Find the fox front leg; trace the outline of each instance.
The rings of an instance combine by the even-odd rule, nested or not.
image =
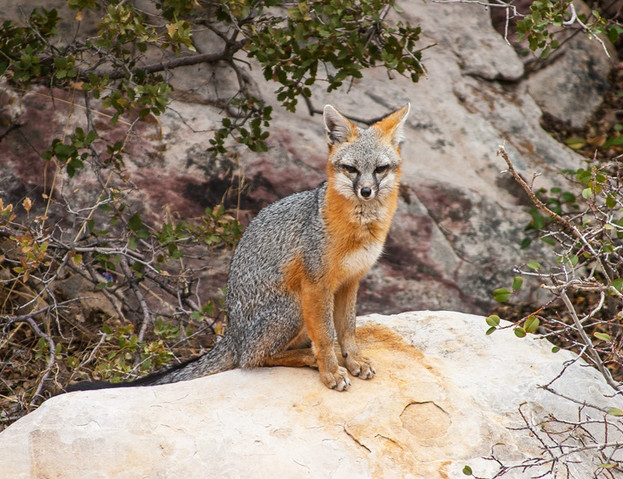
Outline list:
[[[331,330],[331,323],[333,319],[333,295],[320,284],[307,281],[303,281],[302,288],[302,301],[303,317],[307,332],[311,340],[314,354],[322,381],[328,388],[344,391],[351,385],[347,370],[339,365],[333,346],[333,340]]]
[[[355,336],[356,324],[356,302],[358,287],[358,281],[353,281],[342,285],[335,295],[334,300],[334,323],[339,342],[348,371],[354,376],[364,379],[370,379],[376,374],[369,358],[363,356],[356,342]]]

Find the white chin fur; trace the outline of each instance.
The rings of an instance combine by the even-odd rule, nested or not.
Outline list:
[[[348,254],[343,258],[342,263],[343,266],[351,276],[358,275],[366,272],[376,261],[381,254],[383,249],[383,243],[380,241],[375,241],[363,247]]]

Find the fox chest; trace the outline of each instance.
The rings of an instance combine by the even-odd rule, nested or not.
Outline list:
[[[361,275],[368,271],[377,260],[381,254],[383,249],[383,242],[374,241],[346,253],[343,257],[341,263],[345,276],[349,277],[357,275]]]

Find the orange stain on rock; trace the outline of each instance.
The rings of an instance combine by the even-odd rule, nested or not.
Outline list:
[[[449,462],[459,444],[463,444],[461,437],[475,433],[460,422],[467,415],[448,400],[449,395],[441,374],[418,349],[387,327],[370,322],[357,327],[357,339],[364,355],[370,357],[377,372],[376,376],[367,382],[352,378],[353,384],[348,392],[339,394],[318,388],[306,394],[298,406],[317,411],[317,426],[329,429],[341,428],[359,456],[367,461],[371,476],[376,478],[407,477],[425,477],[429,479],[447,479]],[[356,407],[347,396],[352,394],[357,395]],[[474,440],[474,447],[478,447],[479,441]]]

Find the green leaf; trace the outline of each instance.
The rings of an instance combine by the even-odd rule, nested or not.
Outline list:
[[[511,295],[511,292],[506,288],[499,288],[493,291],[494,300],[501,303],[507,302]]]
[[[192,320],[193,319],[196,320],[200,320],[203,318],[203,314],[199,311],[193,311],[190,316]]]
[[[611,286],[615,288],[619,293],[623,292],[623,278],[616,278],[618,279],[614,279],[611,283]]]
[[[583,184],[587,184],[592,178],[592,173],[589,171],[580,168],[575,175],[576,178],[579,182]]]
[[[520,290],[523,283],[523,278],[520,276],[516,276],[513,280],[512,287],[513,291],[518,291]]]
[[[540,263],[536,262],[529,262],[525,265],[528,267],[533,270],[538,271],[541,267]]]
[[[617,467],[620,464],[616,462],[611,462],[613,463],[602,463],[597,466],[600,468],[608,469]]]
[[[559,346],[556,346],[552,347],[551,351],[552,353],[556,353],[560,351],[561,348]]]
[[[149,231],[145,229],[141,229],[136,232],[137,239],[148,239],[150,236]]]
[[[514,333],[518,338],[522,338],[526,336],[526,332],[523,327],[518,327],[514,329]]]
[[[562,256],[558,259],[560,263],[565,263],[571,265],[572,267],[576,265],[577,264],[579,260],[578,256],[574,255],[569,255],[571,256]]]
[[[585,199],[589,199],[592,195],[592,190],[590,187],[588,188],[583,189],[582,193],[582,197]]]
[[[561,196],[561,199],[565,202],[570,203],[574,203],[576,200],[576,198],[574,194],[567,192],[563,192]]]
[[[97,139],[98,139],[98,135],[97,134],[94,130],[90,130],[87,135],[86,140],[87,144],[90,144]]]
[[[620,417],[623,416],[623,410],[619,409],[621,408],[612,407],[607,410],[607,414],[614,416]]]
[[[490,326],[495,327],[499,325],[500,321],[500,317],[497,315],[491,315],[486,318],[486,323]]]
[[[524,325],[524,329],[526,333],[532,333],[536,332],[540,324],[540,322],[538,318],[534,316],[529,316],[525,321]]]
[[[565,140],[565,144],[571,148],[571,149],[578,150],[582,148],[586,145],[586,140],[583,138],[575,136],[574,136]]]
[[[131,230],[134,231],[138,231],[142,226],[142,221],[140,215],[136,212],[128,221],[128,225]]]
[[[615,136],[608,139],[603,146],[604,148],[608,148],[612,146],[622,146],[623,144],[623,135],[619,136]]]
[[[540,240],[545,243],[552,246],[555,246],[556,244],[554,239],[550,237],[541,237]]]
[[[600,332],[595,332],[594,335],[596,338],[606,342],[610,342],[611,340],[611,338],[609,334]]]
[[[494,326],[490,327],[486,332],[486,335],[490,335],[491,334],[495,331],[496,331],[497,328]]]
[[[545,217],[538,213],[533,213],[532,218],[532,228],[536,230],[539,230],[544,228],[546,223]]]
[[[468,476],[473,474],[472,471],[471,467],[469,465],[465,465],[462,471],[464,475],[468,475]]]

